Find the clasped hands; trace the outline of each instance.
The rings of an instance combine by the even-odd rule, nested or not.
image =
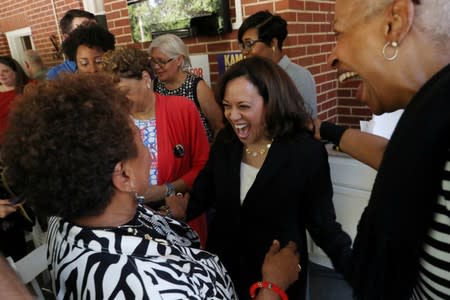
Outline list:
[[[175,195],[169,196],[165,198],[165,207],[162,207],[162,209],[166,209],[168,213],[173,218],[178,220],[182,220],[182,221],[186,219],[186,211],[188,204],[190,196],[189,193],[181,194],[183,193],[178,193]]]
[[[299,265],[300,258],[297,249],[297,245],[291,241],[285,246],[282,249],[279,241],[274,240],[270,248],[267,252],[262,267],[262,279],[266,281],[272,282],[285,289],[298,279],[300,270]],[[186,211],[190,197],[189,193],[178,193],[171,196],[165,197],[165,203],[157,210],[160,214],[169,216],[179,220],[185,220],[186,216]]]
[[[270,248],[266,253],[261,272],[263,281],[267,281],[275,284],[285,290],[294,282],[298,279],[301,270],[300,263],[300,258],[297,249],[297,244],[291,241],[287,243],[287,245],[282,248],[278,240],[274,240]]]
[[[185,220],[186,216],[186,211],[190,197],[189,193],[177,193],[173,195],[165,197],[166,188],[163,185],[153,186],[145,193],[146,205],[152,207],[152,202],[154,203],[159,202],[164,204],[156,209],[159,214],[167,216],[179,220]]]

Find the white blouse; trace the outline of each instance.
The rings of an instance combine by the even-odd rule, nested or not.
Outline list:
[[[247,193],[254,182],[257,175],[260,169],[247,164],[243,162],[241,162],[240,177],[240,195],[241,205],[242,205]]]

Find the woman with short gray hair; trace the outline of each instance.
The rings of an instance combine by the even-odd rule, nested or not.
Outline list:
[[[184,43],[178,36],[171,34],[166,34],[158,37],[153,40],[150,46],[149,51],[151,58],[151,62],[157,78],[155,79],[154,86],[155,92],[164,95],[174,95],[185,96],[194,102],[201,116],[209,141],[212,142],[215,135],[223,125],[221,111],[215,100],[213,92],[202,78],[190,72],[191,64],[188,49]]]

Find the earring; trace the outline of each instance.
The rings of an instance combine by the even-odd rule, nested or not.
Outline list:
[[[391,61],[396,59],[398,54],[398,43],[395,41],[391,41],[393,42],[387,42],[384,46],[382,50],[382,52],[383,56],[386,60]],[[387,55],[387,51],[388,47],[393,49],[393,54],[390,56]]]
[[[147,88],[150,89],[152,89],[152,87],[149,81],[147,84]]]
[[[274,52],[276,52],[276,50],[275,46],[272,46],[273,53]]]
[[[145,201],[145,197],[141,195],[139,195],[136,191],[135,195],[135,199],[138,204],[139,205],[143,205]]]

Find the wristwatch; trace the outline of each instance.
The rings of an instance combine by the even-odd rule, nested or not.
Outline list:
[[[168,182],[164,184],[166,188],[166,197],[168,197],[174,195],[175,195],[176,192],[174,187],[172,183]]]

